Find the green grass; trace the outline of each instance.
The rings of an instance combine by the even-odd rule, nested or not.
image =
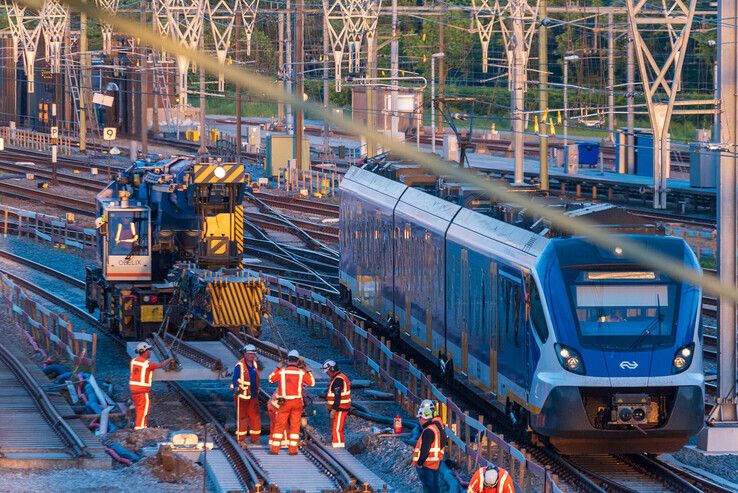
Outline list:
[[[707,269],[715,269],[717,268],[717,264],[716,259],[714,256],[709,257],[705,256],[703,256],[699,261],[702,268]]]

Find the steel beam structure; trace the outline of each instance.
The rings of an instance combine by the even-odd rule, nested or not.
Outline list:
[[[109,56],[112,55],[112,26],[106,23],[100,23],[100,28],[103,40],[103,53]],[[119,6],[120,0],[94,0],[99,9],[112,14],[116,13]],[[141,3],[145,3],[142,0]]]
[[[225,64],[230,46],[231,38],[240,0],[218,0],[214,4],[208,1],[205,3],[213,41],[215,48],[216,57],[221,64]],[[218,73],[218,91],[223,92],[225,88],[225,83],[223,73]]]
[[[500,26],[503,36],[508,65],[508,86],[511,93],[512,141],[515,167],[514,184],[522,184],[524,180],[524,97],[527,86],[527,67],[532,38],[535,32],[538,19],[539,4],[537,0],[534,5],[530,5],[527,0],[509,0],[503,8],[496,2]]]
[[[473,15],[477,33],[478,33],[482,49],[482,69],[483,73],[488,73],[488,55],[489,45],[491,40],[497,12],[499,5],[497,2],[491,4],[489,0],[472,0]]]
[[[721,150],[720,155],[718,194],[718,276],[724,285],[735,286],[737,277],[736,253],[737,217],[736,192],[738,185],[736,170],[738,163],[736,156],[738,140],[738,95],[736,91],[738,87],[738,26],[736,22],[738,15],[738,1],[719,1],[718,36],[718,80],[721,103],[721,111],[715,146]],[[718,325],[718,386],[715,406],[707,419],[707,424],[698,437],[698,447],[709,452],[734,453],[738,450],[738,401],[736,397],[736,371],[738,367],[736,355],[736,302],[721,296],[719,300]]]
[[[654,181],[653,207],[657,209],[666,209],[667,193],[667,182],[670,166],[669,129],[680,84],[685,51],[688,43],[697,0],[691,0],[688,5],[679,0],[669,0],[669,8],[663,7],[662,3],[648,0],[626,0],[629,23],[637,57],[650,120],[653,133],[654,149],[653,173]],[[681,26],[678,36],[672,43],[672,49],[665,61],[658,63],[642,34],[641,29],[651,30],[667,26],[676,33],[677,26]]]
[[[5,0],[5,8],[12,36],[14,49],[14,59],[17,59],[19,48],[23,57],[24,69],[27,79],[27,93],[31,94],[35,92],[35,63],[39,40],[42,28],[40,17],[38,13],[29,9],[25,6],[21,6],[13,1],[9,2]]]
[[[69,9],[58,0],[46,0],[40,12],[40,18],[45,44],[46,57],[48,61],[51,73],[60,74],[61,70],[62,47],[65,33],[68,29],[69,23]]]

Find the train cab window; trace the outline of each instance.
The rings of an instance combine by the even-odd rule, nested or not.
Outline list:
[[[584,344],[591,343],[621,349],[635,349],[640,347],[670,344],[675,336],[674,309],[676,302],[676,287],[672,284],[660,284],[644,283],[634,284],[619,283],[615,284],[576,284],[573,290],[579,334]]]
[[[545,343],[548,337],[549,333],[543,308],[543,307],[537,287],[532,287],[530,299],[531,303],[530,314],[531,322],[535,331],[543,344]]]
[[[114,212],[110,211],[109,216],[109,255],[120,256],[146,256],[149,254],[148,249],[148,217],[145,212],[132,212],[124,211]]]

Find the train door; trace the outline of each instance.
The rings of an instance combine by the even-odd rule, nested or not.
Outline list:
[[[499,333],[498,342],[499,346],[498,359],[499,375],[504,378],[500,380],[501,396],[516,388],[519,390],[515,394],[522,398],[527,396],[520,394],[528,389],[527,338],[525,327],[525,310],[524,289],[522,280],[517,272],[499,268],[498,273],[498,321]],[[509,382],[513,388],[506,388]]]

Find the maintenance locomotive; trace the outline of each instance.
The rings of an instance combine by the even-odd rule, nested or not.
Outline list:
[[[580,237],[567,237],[543,221],[525,217],[524,211],[505,208],[495,211],[470,189],[455,202],[438,197],[438,177],[428,180],[426,188],[435,190],[434,195],[363,169],[350,168],[341,184],[340,280],[342,293],[353,305],[377,323],[397,330],[402,339],[437,364],[449,379],[469,389],[564,452],[616,453],[676,451],[703,426],[704,392],[700,320],[701,289],[633,262],[619,249],[610,252]],[[619,229],[616,235],[673,259],[688,269],[701,270],[696,258],[683,239],[649,234],[645,227],[633,221]],[[617,226],[612,205],[591,204],[568,213],[572,215],[602,215],[605,225]],[[462,205],[487,209],[483,213]],[[423,180],[408,174],[415,184]]]
[[[215,339],[227,330],[236,332],[245,329],[253,335],[260,334],[263,308],[264,284],[242,269],[244,234],[243,201],[246,178],[243,165],[196,161],[191,157],[172,157],[137,161],[97,196],[97,255],[100,265],[88,267],[86,273],[86,305],[91,314],[98,308],[100,319],[115,333],[125,338],[142,340],[153,332],[175,327],[178,337]]]

